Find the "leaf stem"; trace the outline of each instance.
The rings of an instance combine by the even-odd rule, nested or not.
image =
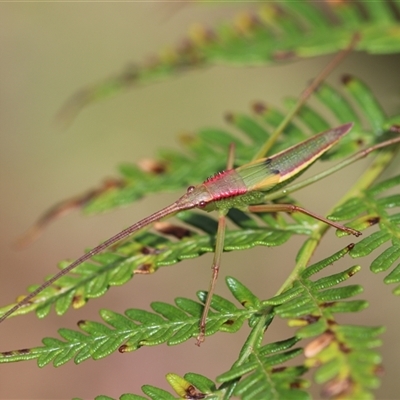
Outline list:
[[[312,82],[301,94],[298,100],[294,106],[285,117],[270,137],[252,159],[255,160],[265,156],[271,148],[279,136],[297,113],[306,102],[311,95],[336,67],[355,47],[360,37],[356,32],[352,37],[350,42],[347,47],[338,53],[336,55],[329,63],[318,75]]]
[[[248,359],[253,352],[254,354],[254,350],[260,347],[263,336],[263,334],[272,321],[274,316],[273,309],[272,307],[268,307],[252,329],[250,334],[240,350],[239,356],[236,362],[232,365],[231,369],[244,364]],[[226,389],[223,399],[226,400],[230,399],[237,384],[239,380],[235,380],[226,384],[223,384],[220,389]]]

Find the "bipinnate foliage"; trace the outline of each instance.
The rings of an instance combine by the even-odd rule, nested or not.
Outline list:
[[[282,0],[278,2],[260,2],[253,12],[245,11],[237,15],[233,21],[223,22],[217,26],[211,27],[194,24],[189,31],[187,36],[176,46],[170,46],[149,58],[147,61],[126,67],[123,72],[96,84],[91,85],[74,94],[65,105],[58,116],[61,122],[68,123],[88,104],[129,89],[190,71],[216,65],[244,66],[265,65],[296,60],[334,52],[346,47],[356,32],[361,37],[354,50],[367,52],[371,54],[387,54],[400,52],[398,28],[399,1],[339,2],[324,2],[325,9],[316,2]]]
[[[336,314],[362,311],[367,305],[367,301],[351,299],[363,291],[361,285],[338,286],[361,270],[357,265],[325,277],[314,276],[347,254],[353,244],[304,270],[294,281],[290,289],[268,300],[261,301],[246,287],[230,276],[226,280],[227,285],[238,304],[214,295],[206,333],[210,335],[218,331],[234,333],[247,321],[252,329],[247,346],[248,358],[217,378],[217,382],[223,384],[218,388],[213,385],[207,388],[190,381],[186,388],[187,378],[183,379],[173,375],[168,378],[177,394],[189,394],[193,384],[197,389],[197,397],[181,397],[186,398],[201,398],[200,394],[209,398],[221,398],[229,391],[243,399],[257,399],[260,393],[277,398],[309,398],[303,390],[309,385],[302,376],[309,368],[317,366],[315,377],[317,382],[325,384],[324,391],[331,396],[338,390],[349,390],[356,396],[364,396],[379,383],[374,373],[380,362],[380,356],[373,349],[380,345],[379,335],[383,332],[383,328],[339,324],[336,320]],[[23,351],[1,353],[1,361],[8,362],[36,359],[40,368],[51,362],[57,367],[73,359],[78,364],[89,358],[98,359],[106,357],[116,351],[123,353],[136,350],[142,347],[163,344],[176,345],[198,335],[198,321],[201,315],[205,292],[198,292],[200,303],[186,298],[177,298],[174,305],[158,302],[150,304],[154,312],[129,308],[123,315],[107,310],[101,310],[100,315],[104,322],[82,321],[78,323],[80,330],[60,329],[59,334],[63,339],[43,338],[43,346]],[[295,337],[261,346],[263,331],[275,317],[288,319],[289,325],[297,328]],[[144,386],[143,391],[152,399],[168,399],[173,397],[160,389]],[[294,360],[298,366],[284,366],[288,360]],[[304,340],[314,339],[302,348]],[[306,361],[299,359],[303,353]]]
[[[304,373],[313,370],[315,382],[322,386],[322,394],[331,398],[371,398],[372,392],[379,384],[380,356],[376,349],[381,343],[380,335],[385,328],[342,324],[339,313],[353,313],[354,319],[369,304],[359,297],[364,288],[355,281],[361,265],[351,265],[351,259],[364,257],[373,252],[375,257],[370,268],[374,273],[387,271],[384,284],[397,284],[392,294],[400,295],[400,232],[399,196],[400,174],[376,183],[377,178],[394,157],[399,146],[395,144],[379,150],[360,178],[330,213],[331,220],[350,221],[349,226],[363,232],[363,237],[336,253],[310,265],[310,259],[328,227],[304,215],[291,214],[290,219],[280,215],[250,214],[234,209],[227,214],[234,226],[225,233],[224,251],[233,251],[260,246],[283,246],[293,235],[306,235],[289,277],[276,295],[269,299],[260,299],[234,277],[227,277],[226,283],[235,301],[214,294],[205,334],[234,333],[248,324],[250,332],[234,365],[214,380],[191,372],[182,377],[170,372],[166,378],[177,395],[147,384],[141,388],[146,397],[126,393],[119,398],[125,400],[154,399],[227,399],[233,396],[244,399],[308,399],[310,382]],[[353,3],[330,3],[336,22],[310,3],[285,1],[278,4],[265,3],[255,15],[244,14],[232,24],[209,30],[197,27],[184,47],[172,50],[149,64],[140,65],[129,73],[82,91],[69,102],[62,112],[62,118],[70,118],[86,104],[126,87],[187,70],[224,62],[242,65],[262,64],[332,52],[345,47],[356,31],[360,36],[355,49],[376,53],[390,53],[400,51],[399,28],[396,12],[399,2],[365,2],[357,9]],[[83,207],[86,213],[98,213],[128,204],[153,193],[181,190],[223,169],[229,144],[234,143],[236,148],[236,166],[249,162],[285,117],[285,113],[261,102],[254,104],[251,115],[240,112],[229,113],[225,118],[231,129],[205,128],[181,138],[182,151],[160,150],[157,158],[146,164],[124,164],[120,166],[120,176],[101,187],[57,205],[39,221],[38,230],[42,228],[65,208]],[[34,311],[42,319],[53,308],[61,316],[71,307],[83,307],[89,299],[102,296],[110,287],[125,284],[136,274],[149,274],[167,266],[214,251],[217,221],[207,214],[185,211],[177,215],[175,222],[155,224],[154,229],[138,232],[126,240],[85,262],[38,295],[35,300],[17,311],[15,315]],[[78,323],[78,330],[59,328],[60,338],[44,337],[42,346],[0,353],[0,362],[5,363],[35,359],[41,368],[50,363],[57,367],[73,360],[77,365],[88,359],[102,359],[115,352],[126,353],[148,346],[177,345],[197,336],[206,292],[198,291],[198,301],[177,296],[174,304],[153,301],[150,311],[132,308],[121,314],[105,309],[100,311],[101,322],[83,320]],[[286,126],[269,153],[274,154],[314,134],[351,120],[355,127],[322,160],[335,160],[338,165],[327,170],[330,174],[366,155],[362,150],[397,137],[400,127],[400,115],[387,116],[367,86],[356,77],[343,76],[341,90],[323,83],[313,95],[323,111],[305,105]],[[264,345],[263,339],[274,319],[284,319],[293,329],[292,337]],[[265,201],[296,202],[291,196],[300,186],[297,182],[282,191],[265,195]],[[338,270],[335,265],[342,256],[348,265]],[[285,99],[286,106],[292,108],[295,99]],[[70,262],[63,261],[59,268],[66,267]],[[0,315],[11,307],[0,308]],[[377,283],[382,291],[386,287]]]
[[[400,207],[400,196],[398,192],[392,193],[390,190],[394,188],[397,192],[400,184],[400,175],[396,176],[379,183],[361,193],[357,197],[353,197],[337,208],[330,218],[334,220],[348,220],[356,217],[351,226],[362,229],[369,225],[379,223],[379,230],[364,236],[354,247],[349,254],[354,258],[365,257],[379,248],[381,251],[372,262],[370,266],[371,271],[375,273],[388,271],[400,257],[400,214],[396,213],[390,214],[389,211]],[[384,283],[389,284],[400,283],[400,264],[391,270],[389,274],[385,276]],[[400,295],[400,286],[396,286],[393,290],[393,294]],[[383,245],[389,245],[385,249],[381,249]]]
[[[15,314],[24,314],[34,309],[39,317],[47,316],[53,304],[57,314],[62,315],[71,307],[80,308],[90,299],[102,296],[110,287],[124,284],[137,274],[155,273],[159,267],[172,265],[185,259],[194,258],[214,250],[217,221],[207,214],[189,211],[178,214],[177,218],[186,224],[182,225],[160,223],[155,225],[155,231],[144,231],[133,235],[127,240],[93,257],[90,262],[85,262],[40,294],[34,302],[18,310]],[[256,106],[256,115],[229,114],[228,121],[251,141],[247,143],[229,132],[211,128],[200,130],[193,140],[184,142],[189,158],[177,152],[169,153],[162,151],[161,156],[155,163],[164,167],[162,171],[144,171],[135,165],[122,165],[121,184],[97,195],[86,206],[86,212],[100,212],[130,203],[148,193],[174,190],[179,186],[185,187],[223,169],[223,161],[229,141],[236,143],[238,166],[250,160],[252,156],[270,134],[268,127],[278,124],[284,116],[272,107],[264,108],[259,102]],[[322,160],[342,159],[363,147],[378,143],[388,138],[396,117],[388,118],[369,89],[358,79],[347,76],[342,82],[349,99],[332,87],[325,84],[316,92],[316,97],[337,121],[337,125],[352,119],[355,128]],[[247,249],[258,245],[269,246],[279,246],[288,241],[292,235],[312,234],[313,220],[303,215],[292,214],[293,221],[288,221],[280,215],[260,214],[250,215],[233,208],[227,215],[237,228],[227,230],[223,250],[228,251]],[[289,125],[278,142],[270,152],[275,153],[307,137],[307,133],[299,126],[298,121],[315,133],[329,129],[330,124],[319,112],[307,106],[300,111],[294,122]],[[379,211],[385,212],[385,204],[382,198],[380,210],[374,205],[375,215],[364,215],[365,207],[354,206],[353,213],[340,218],[341,214],[333,214],[333,218],[345,220],[355,219],[351,226],[362,230],[378,222]],[[379,225],[389,239],[392,235],[393,226],[387,226],[388,220],[384,218]],[[372,124],[379,120],[380,125],[367,130],[360,125],[363,117]],[[381,150],[381,157],[392,158],[395,147]],[[361,202],[368,192],[359,192],[350,202]],[[278,192],[279,202],[294,202],[289,197]],[[387,207],[396,207],[396,196],[389,196]],[[351,100],[360,104],[356,111],[351,104]],[[69,260],[59,264],[60,269],[68,265]],[[28,290],[33,291],[37,286],[31,286]],[[5,312],[10,306],[0,309]],[[272,192],[271,198],[278,197]]]

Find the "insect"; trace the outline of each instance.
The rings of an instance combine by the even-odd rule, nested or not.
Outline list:
[[[223,250],[226,221],[226,215],[232,207],[251,212],[301,212],[347,233],[357,236],[362,235],[359,231],[343,226],[296,205],[290,204],[262,204],[265,194],[277,190],[298,176],[323,154],[333,146],[345,135],[349,132],[353,124],[348,123],[314,136],[275,155],[259,159],[234,169],[232,157],[228,162],[227,170],[215,174],[199,185],[189,187],[184,195],[170,205],[137,222],[124,230],[118,233],[80,257],[47,281],[15,305],[0,317],[0,322],[28,303],[43,290],[82,263],[114,244],[145,227],[163,218],[177,213],[183,210],[198,208],[208,212],[215,211],[219,212],[218,226],[216,238],[211,281],[202,316],[199,325],[199,334],[195,344],[199,345],[204,341],[206,329],[206,321],[210,306],[212,296],[217,279]]]

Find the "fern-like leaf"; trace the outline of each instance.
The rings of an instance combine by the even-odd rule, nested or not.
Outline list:
[[[169,372],[166,376],[167,381],[178,395],[180,399],[198,400],[203,399],[216,400],[221,399],[224,392],[223,390],[217,391],[213,382],[204,376],[192,373],[188,373],[183,377]],[[170,393],[162,389],[149,385],[144,385],[141,390],[149,397],[145,397],[134,394],[127,393],[120,396],[118,400],[146,400],[150,399],[155,400],[173,400],[177,398]],[[114,400],[116,399],[103,395],[95,396],[95,400]],[[81,399],[73,399],[77,400]]]
[[[370,267],[372,272],[377,273],[386,271],[390,269],[400,257],[400,213],[395,211],[400,207],[400,197],[397,193],[393,194],[387,192],[392,189],[399,188],[400,184],[400,175],[399,175],[379,183],[368,189],[355,198],[352,198],[335,210],[335,212],[329,217],[336,220],[353,219],[351,226],[363,228],[370,225],[376,225],[378,230],[366,236],[356,244],[350,253],[352,257],[357,258],[366,256],[379,249],[381,251],[372,262]],[[398,264],[384,279],[385,284],[400,283],[400,267]],[[395,295],[400,295],[400,286],[397,286],[393,291]]]
[[[302,354],[302,348],[290,349],[300,340],[296,338],[290,338],[285,340],[263,346],[253,352],[246,363],[238,367],[234,367],[228,372],[217,377],[218,382],[228,382],[242,377],[247,374],[250,374],[240,381],[235,390],[235,395],[243,399],[256,399],[265,396],[264,398],[307,399],[310,397],[305,392],[299,389],[306,387],[307,382],[299,377],[305,373],[307,369],[301,366],[297,367],[281,367],[282,364]]]
[[[83,306],[89,299],[101,296],[112,286],[125,284],[136,273],[152,273],[161,266],[172,265],[184,259],[193,258],[214,250],[216,221],[208,216],[184,211],[177,216],[193,229],[172,226],[165,228],[159,227],[160,234],[145,232],[134,235],[126,242],[93,258],[92,262],[86,262],[58,281],[56,286],[48,288],[30,304],[18,310],[15,314],[24,314],[35,309],[39,317],[47,315],[54,303],[57,314],[63,315],[71,305],[76,308]],[[144,195],[156,191],[172,190],[188,183],[189,176],[194,181],[200,181],[222,167],[221,160],[229,142],[234,141],[237,147],[239,164],[248,161],[261,145],[263,136],[269,131],[269,127],[280,122],[284,116],[273,108],[257,104],[255,108],[257,119],[241,114],[230,114],[227,120],[253,142],[246,144],[230,133],[209,129],[203,130],[187,144],[193,156],[192,160],[177,153],[166,154],[156,163],[163,166],[162,172],[145,172],[134,166],[124,166],[122,180],[126,183],[95,193],[99,196],[91,197],[85,209],[90,212],[98,212],[131,202]],[[385,138],[385,127],[389,122],[369,89],[356,78],[347,77],[343,81],[350,97],[361,106],[357,111],[341,93],[329,86],[323,84],[316,97],[339,119],[338,123],[348,122],[344,118],[355,118],[355,129],[323,159],[334,158],[338,159],[354,152],[362,144],[373,144]],[[296,213],[291,216],[298,223],[288,224],[283,217],[272,217],[267,214],[256,216],[257,220],[237,210],[230,210],[229,217],[240,229],[228,231],[225,240],[224,251],[246,249],[257,245],[276,246],[285,243],[292,234],[310,233],[313,228],[308,217]],[[297,119],[314,132],[326,129],[329,125],[321,114],[310,108],[304,108],[299,114]],[[289,124],[282,138],[271,151],[278,152],[308,135],[294,123]],[[361,128],[360,118],[369,113],[379,118],[379,127],[376,123],[371,132]],[[353,207],[360,211],[359,199],[355,198]],[[388,278],[388,282],[398,279],[398,272]],[[178,237],[179,241],[168,239],[165,234]],[[6,311],[10,306],[0,308],[0,313]],[[62,262],[60,268],[67,266],[70,262]],[[38,286],[31,286],[28,291],[32,291]],[[258,223],[260,217],[266,225]],[[294,201],[285,197],[286,203]],[[362,229],[365,225],[352,227]],[[354,218],[350,215],[343,218]]]
[[[293,283],[292,287],[283,293],[268,300],[260,301],[249,289],[232,277],[227,278],[228,287],[234,296],[245,308],[240,309],[226,299],[214,295],[211,304],[212,310],[207,319],[207,336],[219,331],[236,332],[246,319],[252,321],[251,326],[255,326],[259,318],[267,312],[289,320],[290,325],[298,328],[295,337],[258,347],[254,347],[245,362],[234,367],[216,379],[223,384],[219,389],[205,380],[198,393],[210,396],[229,389],[230,385],[240,379],[235,385],[234,393],[242,399],[257,399],[260,393],[278,393],[280,398],[309,398],[303,390],[308,385],[302,376],[309,368],[317,367],[316,382],[324,384],[324,391],[331,396],[345,391],[358,396],[365,395],[379,383],[375,375],[376,365],[380,363],[380,355],[371,349],[381,344],[377,336],[382,332],[382,328],[342,325],[335,318],[336,313],[357,312],[366,307],[367,303],[361,300],[348,300],[362,291],[360,285],[337,286],[355,275],[360,268],[355,266],[329,276],[310,280],[318,273],[351,251],[352,245],[304,270]],[[107,310],[101,310],[102,323],[81,320],[78,324],[81,331],[60,328],[59,333],[63,340],[52,338],[44,338],[42,347],[0,353],[0,363],[13,362],[23,360],[37,359],[38,365],[42,367],[51,362],[57,367],[73,359],[77,364],[89,358],[97,359],[103,358],[116,351],[124,353],[145,346],[152,346],[164,343],[175,345],[198,335],[198,324],[203,308],[202,304],[186,298],[178,298],[174,305],[158,302],[151,304],[153,312],[135,309],[130,309],[123,315]],[[292,347],[309,338],[315,338],[303,348],[306,360],[303,365],[289,367],[284,364],[303,353],[303,349]],[[171,379],[172,385],[179,395],[189,388],[185,380],[173,375]],[[160,390],[149,386],[144,392],[152,398]],[[199,292],[198,296],[203,302],[206,292]]]
[[[309,385],[301,376],[311,368],[317,368],[315,375],[316,383],[324,385],[323,392],[327,397],[339,396],[344,393],[352,398],[369,396],[369,390],[376,387],[379,382],[375,374],[376,368],[382,358],[372,349],[381,343],[377,336],[383,332],[382,328],[347,325],[340,325],[334,314],[346,312],[357,312],[368,306],[364,300],[347,300],[360,292],[362,288],[358,285],[336,286],[352,277],[360,269],[357,265],[335,274],[315,280],[309,279],[348,253],[353,246],[348,247],[304,270],[293,283],[292,287],[285,292],[269,300],[261,302],[261,307],[273,307],[270,312],[288,320],[290,326],[297,327],[296,337],[279,342],[265,345],[258,348],[252,348],[250,357],[242,364],[217,377],[217,381],[224,384],[225,388],[240,379],[235,385],[234,394],[243,399],[256,399],[274,393],[276,398],[308,398],[307,394],[301,390]],[[295,357],[304,352],[292,347],[308,338],[315,338],[303,348],[307,360],[297,367],[283,367],[282,363]]]
[[[327,3],[336,18],[335,23],[328,13],[324,13],[311,2],[281,1],[262,5],[257,11],[242,13],[236,17],[233,23],[223,23],[218,27],[213,28],[196,25],[191,29],[188,36],[177,46],[169,48],[152,57],[151,61],[131,66],[120,74],[102,82],[83,89],[70,98],[59,114],[59,118],[65,123],[69,121],[87,104],[109,96],[122,90],[162,79],[172,75],[212,65],[225,64],[245,66],[262,65],[305,58],[338,51],[347,45],[356,32],[360,37],[355,50],[384,54],[399,52],[400,48],[398,18],[398,5],[393,2],[365,2],[358,4],[348,2],[339,4],[332,2]]]
[[[226,121],[244,136],[244,140],[227,131],[214,128],[202,129],[192,136],[185,136],[181,141],[187,156],[176,151],[162,150],[157,160],[146,160],[137,164],[124,164],[120,166],[120,176],[106,182],[97,188],[59,203],[44,214],[26,235],[21,238],[20,244],[24,244],[38,237],[45,227],[55,219],[77,208],[83,208],[86,213],[96,213],[127,205],[149,194],[172,191],[203,181],[207,177],[224,168],[224,161],[229,143],[236,143],[236,167],[248,162],[267,139],[271,130],[276,128],[285,116],[273,107],[259,102],[254,105],[254,115],[250,116],[240,113],[231,113],[227,115]],[[322,85],[315,95],[323,107],[337,120],[337,125],[352,121],[355,125],[350,134],[345,137],[338,146],[321,159],[339,158],[350,154],[359,149],[361,145],[367,146],[375,143],[383,137],[382,133],[388,131],[395,124],[399,124],[400,116],[387,118],[370,90],[360,81],[354,77],[346,76],[343,80],[345,90],[350,97],[350,101],[339,91],[327,85]],[[331,125],[321,113],[307,107],[300,112],[295,121],[288,124],[281,139],[273,147],[271,153],[276,153],[307,138],[307,132],[298,125],[297,121],[306,126],[314,133],[328,129]],[[361,120],[370,120],[373,130],[369,131],[362,128]],[[351,102],[360,104],[356,110]],[[293,100],[288,98],[287,103],[291,104]],[[377,122],[371,116],[377,117]]]
[[[76,331],[63,328],[58,331],[63,340],[48,338],[43,339],[43,347],[39,347],[28,350],[7,352],[2,353],[0,362],[11,362],[36,358],[39,366],[43,367],[52,361],[54,366],[60,366],[73,359],[77,365],[89,358],[96,359],[101,359],[116,351],[124,353],[136,350],[144,346],[153,346],[165,343],[169,345],[176,345],[198,335],[198,326],[203,308],[202,304],[186,298],[176,298],[175,305],[159,302],[155,302],[151,304],[153,312],[137,309],[130,309],[123,315],[107,310],[101,310],[100,314],[104,324],[92,321],[81,321],[77,324],[82,331]],[[214,296],[211,304],[213,311],[209,315],[207,326],[207,335],[211,335],[219,331],[234,332],[241,328],[244,321],[255,311],[239,309],[231,302],[218,296]],[[203,301],[205,293],[200,291],[199,296]]]
[[[97,190],[95,196],[85,197],[84,207],[85,213],[97,213],[128,204],[150,193],[172,191],[202,181],[216,172],[224,169],[227,150],[230,143],[235,143],[236,151],[236,166],[249,162],[252,157],[268,138],[270,131],[278,126],[285,116],[275,108],[257,102],[252,116],[239,113],[229,113],[226,119],[229,124],[240,132],[244,140],[227,131],[213,128],[202,129],[190,138],[186,137],[182,142],[190,156],[184,156],[180,153],[167,150],[161,151],[159,157],[151,168],[129,164],[125,164],[120,167],[121,176],[117,180],[120,185],[112,185],[105,190]],[[315,95],[325,110],[335,118],[338,125],[352,121],[355,125],[352,130],[333,151],[323,157],[324,160],[332,158],[333,153],[337,159],[360,149],[361,145],[367,146],[376,142],[379,135],[387,128],[389,120],[384,114],[375,97],[363,82],[354,77],[346,76],[343,80],[344,88],[351,100],[346,99],[345,95],[328,85],[322,85]],[[298,114],[295,121],[287,126],[282,137],[271,150],[272,155],[306,138],[308,134],[299,124],[307,127],[313,134],[329,129],[332,125],[322,113],[305,106]],[[372,130],[363,129],[361,123],[363,119],[371,120]],[[379,116],[378,122],[371,119],[370,114]],[[355,109],[351,102],[359,103],[359,108]],[[287,99],[288,106],[295,100]]]

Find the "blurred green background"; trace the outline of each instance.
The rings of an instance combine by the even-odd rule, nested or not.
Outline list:
[[[158,147],[178,147],[177,134],[209,126],[226,127],[223,116],[228,111],[249,112],[252,101],[261,100],[276,104],[285,96],[298,96],[305,86],[330,60],[330,56],[272,67],[238,68],[220,66],[194,72],[133,90],[87,107],[66,131],[55,130],[52,124],[53,118],[66,99],[78,89],[119,72],[130,62],[140,61],[169,44],[174,44],[185,35],[190,24],[197,21],[211,25],[234,15],[242,6],[236,4],[204,6],[146,2],[140,3],[1,3],[0,8],[1,73],[0,112],[1,258],[0,297],[1,305],[9,304],[31,284],[41,282],[43,277],[54,272],[58,261],[79,256],[85,247],[92,246],[175,199],[177,195],[153,196],[130,207],[103,215],[86,218],[76,213],[54,223],[38,241],[24,251],[16,251],[11,248],[13,241],[31,225],[44,210],[59,201],[97,186],[106,177],[115,176],[118,163],[153,156]],[[209,338],[199,350],[192,340],[178,347],[144,348],[129,354],[117,354],[99,361],[87,361],[78,367],[71,363],[57,369],[49,366],[39,371],[35,362],[0,365],[0,399],[34,399],[92,398],[100,393],[116,397],[125,392],[139,393],[142,383],[169,388],[163,376],[168,372],[183,374],[190,371],[204,374],[212,378],[230,368],[247,332],[246,327],[238,336],[222,334]],[[98,309],[106,307],[119,312],[131,307],[149,308],[150,301],[172,301],[177,295],[194,298],[196,290],[207,288],[210,276],[211,254],[168,268],[162,268],[152,276],[138,276],[125,286],[113,289],[104,297],[91,301],[84,309],[69,312],[61,319],[53,313],[43,321],[32,315],[9,319],[0,328],[0,351],[38,346],[43,336],[56,336],[58,327],[74,328],[79,319],[98,319]],[[224,275],[234,275],[264,299],[273,295],[290,271],[300,240],[292,240],[291,245],[276,249],[260,248],[224,256],[217,292],[225,296]],[[360,276],[367,291],[360,297],[371,299],[372,306],[360,315],[350,323],[376,325],[390,323],[382,350],[386,372],[377,395],[381,400],[398,397],[398,373],[395,361],[400,358],[398,342],[399,319],[395,317],[387,321],[391,306],[398,301],[386,286],[365,267]],[[336,84],[343,72],[355,74],[370,85],[388,114],[398,112],[400,103],[399,56],[371,56],[352,53],[328,80]],[[362,171],[365,164],[361,163],[338,174],[299,195],[305,206],[323,214]],[[313,259],[345,246],[348,239],[336,239],[332,233]],[[275,323],[266,340],[271,341],[291,335],[283,323]],[[387,175],[393,175],[400,170],[398,164],[393,164]]]

